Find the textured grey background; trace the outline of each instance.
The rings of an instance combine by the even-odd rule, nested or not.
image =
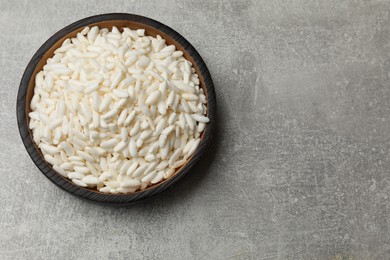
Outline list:
[[[111,1],[32,1],[0,0],[0,177],[0,259],[119,259],[127,257],[134,259],[388,259],[390,255],[390,225],[389,220],[390,170],[390,23],[389,19],[390,1],[343,1],[339,0],[315,1],[216,1]],[[56,31],[74,21],[92,15],[107,12],[127,12],[149,16],[171,26],[187,38],[200,52],[210,69],[216,88],[219,110],[219,132],[215,147],[189,177],[182,181],[172,190],[149,202],[129,208],[112,208],[95,205],[72,197],[49,182],[35,167],[23,147],[17,129],[15,114],[16,98],[19,81],[28,61],[43,42]]]

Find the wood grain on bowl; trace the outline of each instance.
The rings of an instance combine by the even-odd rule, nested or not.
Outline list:
[[[27,151],[34,162],[44,175],[59,187],[76,196],[96,202],[110,204],[122,205],[152,197],[166,189],[188,173],[205,151],[211,140],[215,128],[216,120],[216,98],[213,83],[209,72],[203,60],[199,54],[189,42],[177,32],[165,25],[152,19],[132,14],[115,13],[99,15],[83,19],[72,24],[59,31],[43,44],[30,61],[23,75],[19,88],[17,104],[17,117],[20,134]],[[166,40],[166,43],[175,45],[177,49],[183,52],[185,58],[191,62],[196,72],[199,76],[200,84],[204,91],[207,99],[207,115],[210,121],[206,126],[201,136],[201,141],[196,151],[187,161],[183,166],[177,169],[175,173],[168,179],[149,187],[144,190],[129,194],[110,194],[102,193],[94,189],[84,188],[76,185],[53,170],[52,166],[45,161],[39,149],[35,144],[29,126],[29,120],[30,104],[33,94],[36,74],[41,71],[47,60],[53,56],[55,50],[60,47],[63,41],[68,38],[74,37],[86,26],[96,26],[111,29],[113,25],[121,29],[125,27],[133,29],[145,29],[145,35],[155,36],[159,35]]]

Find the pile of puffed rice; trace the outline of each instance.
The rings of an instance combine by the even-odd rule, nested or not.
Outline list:
[[[34,141],[42,151],[45,159],[60,174],[70,179],[79,186],[93,188],[105,193],[131,193],[157,183],[172,176],[178,168],[182,166],[194,152],[200,143],[200,136],[209,120],[206,116],[207,110],[205,93],[199,86],[199,79],[192,65],[174,45],[166,45],[165,40],[160,37],[146,36],[144,29],[132,30],[124,27],[122,32],[114,26],[110,32],[107,28],[96,27],[86,27],[74,38],[66,39],[60,48],[56,49],[53,56],[36,76],[34,94],[30,104],[31,109],[29,127],[32,131]]]

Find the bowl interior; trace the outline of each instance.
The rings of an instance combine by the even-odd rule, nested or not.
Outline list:
[[[127,27],[131,29],[145,29],[145,35],[156,37],[158,35],[165,39],[167,45],[175,45],[177,50],[182,51],[185,58],[190,61],[199,77],[200,85],[203,89],[208,102],[208,92],[205,84],[205,80],[197,64],[185,48],[170,36],[156,28],[143,23],[129,20],[107,20],[105,21],[101,21],[88,24],[89,27],[97,26],[101,28],[108,28],[110,31],[115,25],[121,32],[123,28]],[[32,131],[28,128],[29,122],[28,112],[31,112],[30,103],[34,93],[35,77],[36,74],[43,69],[43,67],[46,63],[47,59],[53,57],[55,50],[60,47],[65,39],[74,37],[87,25],[82,25],[82,26],[68,33],[62,37],[56,42],[44,53],[34,69],[28,82],[28,86],[26,96],[26,112],[26,118],[25,118],[30,137],[32,140]],[[180,170],[184,168],[194,155],[192,155],[183,166],[177,169],[173,175],[169,178],[160,182],[160,183],[152,185],[141,191],[136,191],[135,193],[146,191],[157,187],[175,176]],[[52,166],[45,161],[41,152],[34,142],[32,142],[35,147],[38,151],[44,162],[52,169]],[[101,194],[109,195],[111,194],[102,193],[95,189],[78,187],[80,188]],[[208,129],[207,124],[205,129],[202,133],[200,138],[202,143],[205,133]],[[57,173],[62,178],[67,181],[72,185],[75,185],[71,181]],[[129,194],[115,194],[115,196],[125,195]],[[207,102],[205,106],[209,106]],[[209,109],[207,109],[207,113],[209,113]]]

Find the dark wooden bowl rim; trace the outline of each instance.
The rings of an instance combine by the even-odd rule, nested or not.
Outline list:
[[[216,99],[213,82],[210,74],[205,63],[199,54],[191,44],[181,35],[169,27],[159,22],[149,18],[133,14],[119,13],[109,13],[90,17],[80,20],[69,25],[56,33],[45,42],[34,55],[30,61],[22,77],[18,93],[16,110],[19,131],[25,147],[32,160],[45,176],[60,188],[78,197],[103,204],[118,205],[125,205],[150,198],[167,189],[188,173],[192,167],[196,164],[204,153],[212,138],[216,122]],[[200,85],[205,91],[207,99],[208,116],[210,120],[201,136],[201,141],[198,148],[190,159],[168,179],[163,181],[144,190],[129,194],[110,194],[102,193],[94,189],[84,188],[76,185],[66,178],[57,173],[44,159],[39,149],[35,144],[33,140],[32,134],[28,126],[29,121],[28,114],[30,111],[30,102],[33,94],[33,90],[35,74],[40,71],[48,58],[52,57],[53,51],[59,47],[66,38],[73,37],[86,26],[95,26],[111,28],[114,25],[120,29],[124,27],[128,27],[132,29],[137,29],[142,28],[146,30],[146,34],[154,36],[158,34],[162,36],[167,42],[167,44],[174,44],[178,49],[183,51],[185,57],[192,62],[194,67],[200,78]]]

